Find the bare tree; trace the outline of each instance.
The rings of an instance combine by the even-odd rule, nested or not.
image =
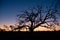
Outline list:
[[[38,7],[34,7],[31,9],[23,11],[24,12],[17,15],[19,25],[23,25],[21,26],[25,27],[27,26],[22,26],[27,24],[25,23],[29,22],[30,24],[31,25],[27,25],[30,32],[33,32],[35,28],[40,27],[38,26],[49,28],[55,27],[55,25],[59,25],[58,20],[57,22],[57,17],[58,11],[56,7],[47,9],[48,8],[43,9],[42,6],[36,6]],[[45,24],[47,25],[42,25]],[[46,13],[45,11],[46,9]]]
[[[5,31],[5,29],[0,28],[0,32]]]
[[[21,31],[19,30],[25,27],[26,29],[27,30],[26,26],[27,27],[29,26],[25,25],[19,26],[18,24],[17,28],[14,28],[13,31],[16,30]]]

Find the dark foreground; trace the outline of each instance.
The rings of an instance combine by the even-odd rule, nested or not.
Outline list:
[[[60,37],[60,31],[47,31],[35,32],[15,32],[9,31],[11,32],[0,32],[0,40],[2,38],[6,40],[10,40],[8,39],[13,40],[11,39],[16,40],[36,40],[34,39],[38,40],[43,39],[46,37],[46,39],[50,39],[53,40],[51,38]],[[57,38],[57,40],[58,40],[58,39]],[[59,39],[60,39],[60,38],[59,38]]]
[[[7,33],[12,32],[14,33],[15,32],[19,33],[17,32],[24,33],[30,33],[32,32],[26,31],[0,31],[1,32],[9,32]],[[60,30],[58,31],[34,31],[33,33],[44,32],[44,33],[47,32],[60,32]]]

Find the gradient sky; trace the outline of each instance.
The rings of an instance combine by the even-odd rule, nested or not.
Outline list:
[[[57,0],[0,0],[0,25],[2,25],[7,24],[5,25],[15,24],[16,20],[16,16],[19,12],[20,14],[20,11],[22,11],[33,6],[39,5],[46,6],[44,5],[51,6],[52,2],[53,4],[57,2],[57,4],[60,10],[60,0],[56,1]]]

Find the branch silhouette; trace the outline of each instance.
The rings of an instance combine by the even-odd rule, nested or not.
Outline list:
[[[55,26],[55,25],[59,25],[58,20],[57,22],[57,17],[56,17],[58,10],[57,11],[56,7],[51,9],[48,9],[46,13],[43,13],[43,9],[42,6],[38,6],[33,8],[32,9],[23,11],[23,13],[17,15],[19,25],[23,25],[20,27],[22,28],[26,26],[22,26],[27,24],[24,23],[30,22],[30,26],[28,25],[29,28],[28,28],[30,32],[33,32],[35,28],[40,27],[38,26],[44,27],[40,25],[45,24],[49,25],[47,26],[43,26],[47,28],[56,27]],[[49,26],[50,26],[51,27],[49,27]]]

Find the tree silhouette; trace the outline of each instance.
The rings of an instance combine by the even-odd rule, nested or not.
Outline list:
[[[15,31],[13,30],[14,28],[14,26],[12,25],[10,25],[11,31]]]
[[[27,27],[29,26],[25,25],[20,26],[18,24],[17,28],[12,29],[15,30],[21,31],[19,30],[25,27],[26,29],[27,30],[26,26]]]
[[[6,29],[1,29],[0,27],[0,32],[4,32],[5,30]]]
[[[6,32],[6,28],[8,31],[9,29],[7,25],[3,25]]]
[[[20,27],[22,28],[27,26],[30,32],[33,32],[35,28],[39,27],[39,26],[48,28],[52,28],[56,26],[54,25],[59,25],[58,21],[57,20],[57,13],[59,15],[58,11],[56,7],[50,8],[49,9],[47,8],[43,9],[42,6],[36,6],[38,7],[34,7],[28,10],[23,11],[23,13],[18,14],[17,17],[19,25],[23,25]],[[26,25],[27,22],[31,23],[29,24],[31,25]],[[43,25],[44,24],[46,25]],[[25,26],[24,27],[24,25],[25,25]]]

